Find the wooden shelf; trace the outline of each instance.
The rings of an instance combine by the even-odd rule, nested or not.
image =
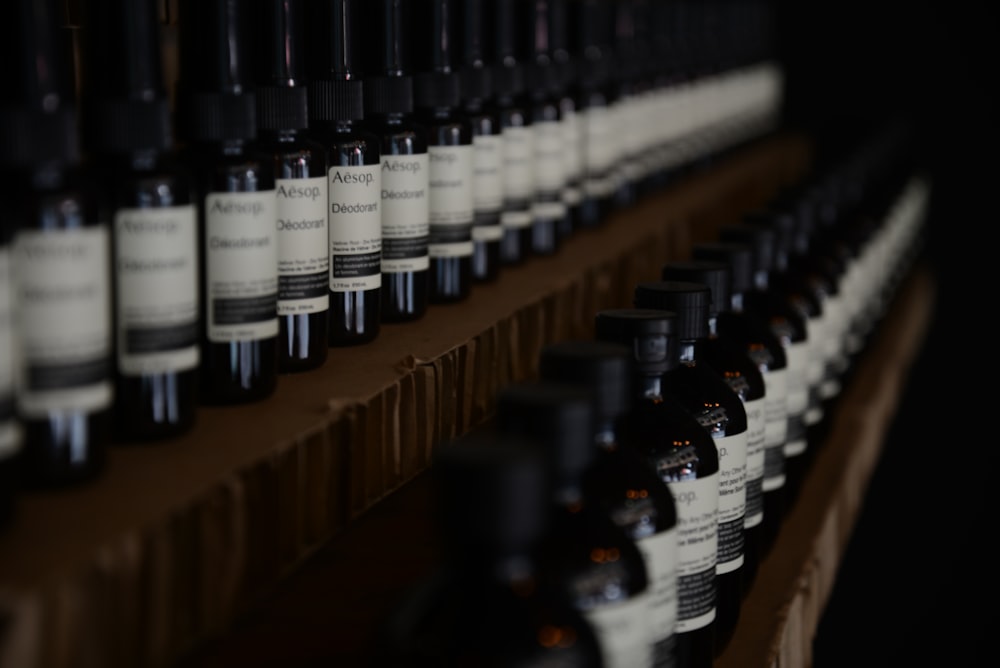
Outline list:
[[[479,425],[489,416],[497,388],[532,375],[540,348],[551,341],[590,335],[594,311],[629,304],[634,283],[657,276],[664,261],[687,257],[692,242],[714,239],[717,226],[766,201],[779,188],[804,177],[812,158],[812,143],[800,134],[786,133],[753,142],[605,222],[600,228],[577,233],[554,257],[534,259],[504,272],[497,284],[477,286],[468,300],[453,306],[432,306],[423,320],[385,327],[376,342],[355,348],[333,349],[321,370],[281,378],[274,396],[249,406],[201,409],[195,429],[183,438],[152,445],[125,444],[112,449],[107,470],[97,482],[61,491],[26,494],[20,501],[13,524],[0,538],[0,666],[166,666],[208,639],[231,630],[234,621],[253,610],[312,555],[338,536],[344,539],[367,530],[356,521],[375,517],[399,498],[393,492],[425,470],[433,445]],[[345,593],[331,592],[331,603],[351,609],[369,597],[360,589]],[[390,557],[368,552],[368,563],[376,564]],[[400,542],[396,549],[411,551],[414,543]],[[351,551],[365,553],[360,543],[353,541]]]
[[[918,354],[934,308],[936,286],[929,271],[919,267],[904,284],[837,405],[828,437],[817,453],[798,500],[784,520],[777,541],[760,566],[756,581],[744,601],[737,631],[715,668],[773,667],[778,668],[807,668],[812,665],[811,644],[869,481],[880,454],[883,437],[893,417],[910,366]],[[429,571],[439,557],[433,540],[429,475],[422,474],[383,501],[312,558],[265,603],[241,619],[234,629],[181,660],[179,668],[215,668],[293,665],[365,666],[371,652],[373,627],[408,585]]]

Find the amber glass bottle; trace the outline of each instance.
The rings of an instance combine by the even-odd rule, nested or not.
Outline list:
[[[160,30],[154,1],[87,3],[82,32],[82,54],[84,145],[100,176],[105,214],[112,225],[114,317],[116,335],[114,437],[120,441],[156,440],[180,435],[192,427],[196,416],[199,355],[198,231],[193,182],[189,169],[178,160],[175,150],[168,99],[162,79]]]
[[[435,569],[405,590],[378,624],[373,648],[375,668],[402,668],[406,666],[521,666],[564,665],[579,668],[602,668],[601,650],[592,626],[565,593],[542,575],[541,546],[551,524],[551,483],[548,464],[539,447],[521,438],[503,438],[486,431],[469,434],[438,448],[431,467],[435,530],[444,557]]]
[[[741,399],[726,382],[721,372],[711,366],[708,353],[711,337],[709,322],[711,292],[706,284],[683,281],[663,280],[639,283],[636,287],[634,301],[635,307],[674,311],[677,315],[677,336],[680,364],[668,373],[669,393],[697,419],[713,438],[719,452],[718,575],[718,597],[715,639],[715,650],[717,655],[726,647],[734,632],[739,618],[743,597],[742,573],[745,547],[744,520],[746,509],[745,477],[748,434],[747,412]]]
[[[497,398],[496,427],[502,433],[535,440],[547,452],[553,471],[552,501],[554,517],[543,548],[543,574],[570,596],[573,603],[593,625],[601,645],[605,665],[650,665],[653,654],[651,624],[652,592],[644,559],[634,540],[606,512],[586,483],[597,461],[598,449],[594,439],[593,392],[575,385],[550,381],[516,383],[502,388]]]
[[[208,404],[231,404],[257,401],[272,395],[278,384],[278,250],[276,200],[273,157],[262,152],[257,144],[256,105],[253,83],[251,6],[222,0],[181,0],[178,14],[180,67],[177,94],[179,134],[184,143],[185,159],[195,176],[200,235],[201,275],[200,304],[204,314],[201,341],[200,402]]]
[[[714,642],[718,577],[716,571],[718,535],[719,455],[713,438],[691,413],[671,397],[667,387],[668,373],[679,365],[675,313],[649,309],[613,309],[598,312],[595,318],[595,336],[599,340],[626,346],[632,351],[634,375],[633,405],[620,430],[624,442],[638,449],[673,493],[678,519],[678,616],[675,630],[678,666],[711,668],[714,660]]]
[[[590,390],[595,396],[595,437],[598,453],[587,482],[592,497],[636,543],[644,557],[652,589],[652,605],[653,665],[662,668],[677,666],[675,630],[677,615],[677,512],[671,491],[636,446],[623,440],[619,432],[632,409],[634,391],[632,350],[622,344],[595,340],[568,340],[549,344],[541,350],[538,373],[542,379],[573,384]]]

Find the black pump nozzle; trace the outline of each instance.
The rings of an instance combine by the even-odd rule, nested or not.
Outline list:
[[[86,3],[82,34],[83,97],[82,102],[85,145],[91,150],[101,153],[115,153],[146,149],[166,150],[173,141],[169,105],[163,81],[161,46],[156,0],[105,0]]]
[[[458,2],[453,0],[419,0],[416,31],[419,36],[415,55],[416,71],[414,82],[416,106],[426,108],[446,107],[451,108],[458,106],[460,99],[460,77],[458,71]]]
[[[55,0],[16,0],[8,10],[0,40],[3,44],[3,57],[0,62],[4,72],[4,85],[0,89],[0,164],[17,167],[55,162],[74,163],[79,160],[79,149],[73,71],[69,45],[70,33],[62,24]]]
[[[403,0],[367,0],[363,3],[364,11],[362,30],[371,36],[362,43],[366,48],[363,54],[364,74],[364,104],[366,112],[377,114],[410,114],[413,110],[413,89],[410,46],[408,38],[412,20],[410,3]]]
[[[251,42],[250,5],[242,0],[180,0],[178,7],[179,75],[177,96],[179,131],[187,139],[198,141],[245,140],[256,138],[256,115]]]
[[[364,116],[363,89],[359,54],[358,31],[358,8],[356,0],[318,0],[310,3],[311,12],[308,17],[308,24],[311,28],[307,36],[309,59],[313,65],[309,83],[309,119],[325,121],[338,120],[361,120]]]
[[[255,23],[256,86],[255,91],[258,129],[279,130],[292,130],[303,129],[308,126],[308,99],[305,75],[303,6],[301,0],[257,0]]]

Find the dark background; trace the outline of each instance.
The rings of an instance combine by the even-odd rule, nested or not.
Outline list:
[[[919,154],[931,177],[932,197],[923,260],[933,268],[938,286],[937,308],[921,353],[912,369],[835,586],[814,642],[814,667],[917,665],[969,666],[995,663],[996,650],[990,634],[996,632],[997,558],[992,546],[997,523],[991,484],[1000,442],[993,428],[995,353],[993,314],[997,284],[994,233],[1000,221],[996,208],[1000,173],[997,167],[1000,27],[990,4],[940,1],[841,3],[777,0],[778,49],[787,74],[787,123],[814,131],[832,149],[876,119],[902,114],[916,123]]]

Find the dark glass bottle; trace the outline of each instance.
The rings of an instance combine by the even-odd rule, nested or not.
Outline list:
[[[804,330],[804,359],[801,363],[804,368],[805,409],[801,413],[801,425],[790,425],[785,449],[786,465],[786,501],[790,507],[795,503],[808,467],[810,429],[823,418],[819,389],[823,374],[822,341],[824,336],[821,305],[816,296],[801,280],[789,264],[795,232],[795,217],[781,211],[768,209],[748,212],[744,216],[743,225],[767,227],[773,231],[773,269],[769,276],[768,287],[774,298],[782,302],[790,317],[797,317],[799,326]]]
[[[623,441],[641,453],[672,492],[678,519],[678,548],[677,559],[678,615],[675,631],[678,667],[711,668],[713,663],[717,592],[717,563],[719,480],[719,456],[714,440],[696,419],[666,392],[667,374],[679,364],[676,336],[676,314],[648,309],[611,309],[598,312],[594,319],[596,340],[628,346],[633,356],[633,405],[620,430]]]
[[[308,91],[306,83],[304,0],[256,0],[256,44],[257,67],[255,92],[258,143],[261,150],[272,157],[275,179],[278,255],[278,367],[281,374],[316,369],[326,361],[328,348],[329,287],[327,149],[308,134]]]
[[[726,647],[734,632],[739,619],[743,596],[742,574],[745,546],[744,534],[746,457],[748,434],[747,414],[742,401],[726,382],[721,373],[711,366],[707,354],[710,339],[709,318],[711,291],[705,284],[662,280],[639,283],[635,289],[634,303],[636,307],[672,311],[677,314],[677,336],[680,364],[668,373],[668,392],[698,420],[714,439],[719,453],[720,469],[719,483],[717,584],[718,588],[717,613],[714,642],[717,656]]]
[[[21,480],[19,469],[19,456],[23,445],[22,432],[16,409],[15,384],[19,368],[16,352],[18,348],[13,306],[14,302],[14,287],[12,267],[12,243],[14,231],[5,218],[0,224],[0,530],[10,522],[15,511],[17,498],[20,492]],[[6,203],[15,195],[4,186],[0,192]]]
[[[401,668],[411,666],[500,666],[522,668],[553,665],[592,668],[604,667],[599,642],[590,623],[571,603],[570,598],[542,575],[540,548],[551,522],[551,483],[547,463],[539,448],[520,439],[501,438],[490,432],[476,432],[438,448],[431,467],[435,527],[444,558],[437,568],[404,591],[377,625],[372,666],[376,668]]]
[[[487,0],[463,0],[461,13],[462,27],[459,36],[462,42],[461,85],[462,111],[471,123],[473,139],[473,199],[474,221],[472,231],[473,248],[472,273],[475,281],[492,282],[499,277],[501,269],[501,242],[503,235],[501,220],[504,193],[503,138],[500,117],[494,103],[493,64],[490,59],[488,29],[490,18]]]
[[[731,336],[731,331],[720,328],[720,318],[730,311],[731,268],[726,262],[696,259],[687,261],[670,261],[661,269],[661,277],[665,280],[684,281],[705,284],[710,290],[711,302],[708,309],[708,334],[704,347],[704,359],[725,381],[741,399],[747,415],[747,444],[745,466],[744,555],[742,585],[745,593],[756,574],[762,551],[761,527],[763,520],[763,485],[766,420],[765,416],[766,388],[763,373],[746,352],[745,344]],[[731,464],[727,459],[722,466]]]
[[[438,304],[460,302],[469,296],[472,284],[474,197],[473,168],[474,162],[472,124],[460,110],[460,78],[458,63],[459,0],[418,0],[416,13],[416,73],[414,77],[414,102],[417,118],[428,131],[429,185],[428,191],[430,232],[429,241],[430,273],[429,302]]]
[[[22,470],[27,487],[57,486],[92,479],[103,470],[110,433],[113,402],[110,231],[101,209],[96,179],[80,160],[76,110],[67,31],[62,30],[56,2],[20,0],[9,6],[3,30],[3,80],[0,153],[6,188],[17,195],[8,201],[5,224],[14,223],[13,268],[20,377],[16,383],[17,414],[23,426]]]
[[[492,13],[494,58],[494,96],[499,116],[503,143],[503,162],[504,200],[501,221],[503,232],[501,244],[501,260],[504,265],[518,265],[532,256],[532,202],[534,190],[534,152],[530,113],[525,95],[526,78],[522,44],[523,9],[526,5],[518,0],[494,0]]]
[[[581,151],[582,167],[580,215],[580,225],[584,228],[593,228],[602,223],[612,212],[615,187],[614,171],[615,147],[614,119],[611,108],[612,100],[608,90],[612,68],[613,3],[602,0],[584,0],[575,4],[571,43],[577,66],[577,96],[576,107],[581,127],[582,147]]]
[[[753,287],[754,253],[752,246],[733,242],[703,242],[692,245],[692,257],[697,260],[726,262],[730,268],[731,279],[730,304],[718,313],[717,325],[720,335],[737,342],[763,374],[765,389],[765,436],[763,458],[761,462],[762,512],[760,518],[759,557],[765,556],[778,532],[784,511],[784,444],[788,429],[787,402],[787,359],[781,342],[771,330],[768,323],[760,314],[745,307],[744,294]],[[747,477],[748,481],[748,507],[747,522],[752,523],[750,482],[754,477],[754,463],[748,447]],[[752,584],[753,575],[748,568],[744,591]]]
[[[144,0],[137,2],[105,2],[87,4],[82,33],[83,143],[100,177],[104,214],[112,224],[113,308],[116,339],[113,437],[120,441],[154,440],[178,436],[193,427],[196,415],[199,354],[198,230],[192,177],[175,155],[168,98],[162,80],[160,30],[154,1]]]
[[[223,0],[183,0],[178,4],[179,72],[177,95],[178,131],[185,144],[186,161],[194,173],[201,238],[201,304],[204,325],[202,334],[199,400],[206,404],[233,404],[261,400],[273,394],[278,382],[278,254],[276,200],[273,158],[263,153],[256,144],[256,111],[251,66],[251,7]]]
[[[379,137],[382,183],[381,201],[382,261],[381,319],[384,324],[418,320],[425,315],[429,300],[429,169],[427,129],[414,119],[413,82],[410,59],[411,16],[409,3],[399,0],[370,0],[363,3],[362,30],[372,33],[363,43],[362,61],[364,88],[364,124]]]
[[[575,385],[550,381],[514,383],[501,389],[497,398],[496,428],[503,434],[530,439],[538,443],[549,456],[553,477],[552,496],[555,513],[544,543],[541,573],[567,594],[593,626],[600,642],[605,665],[646,666],[651,664],[653,652],[650,619],[652,607],[652,589],[643,557],[636,544],[602,507],[587,484],[597,459],[598,449],[594,441],[593,391]]]
[[[329,258],[328,296],[329,300],[328,339],[329,346],[346,346],[364,344],[376,339],[380,331],[382,283],[381,161],[378,136],[361,126],[364,115],[363,88],[358,61],[358,9],[356,0],[324,0],[310,4],[307,40],[311,74],[308,85],[310,134],[326,148],[327,161]]]
[[[532,205],[532,253],[537,256],[547,256],[557,252],[561,243],[570,233],[570,221],[563,198],[566,179],[563,148],[565,138],[559,102],[560,95],[558,73],[553,62],[551,14],[547,0],[532,0],[526,17],[524,32],[532,36],[529,56],[526,60],[527,99],[532,135],[534,170],[534,182]]]
[[[786,409],[787,423],[782,451],[784,470],[782,486],[780,517],[784,516],[791,508],[793,499],[789,490],[787,464],[790,453],[801,452],[804,448],[806,436],[805,425],[805,412],[808,406],[808,387],[806,377],[808,346],[806,320],[798,309],[792,307],[779,291],[771,288],[771,277],[775,267],[775,231],[768,227],[738,223],[720,226],[718,230],[720,240],[724,242],[745,243],[753,249],[754,264],[753,285],[744,295],[746,309],[757,314],[764,319],[771,331],[781,344],[786,356]],[[780,523],[768,521],[764,535],[765,550],[769,550],[777,537]],[[770,515],[777,521],[778,511]],[[772,509],[765,507],[765,514]]]
[[[568,0],[550,0],[550,13],[552,65],[555,69],[555,89],[563,135],[562,144],[563,167],[565,180],[562,198],[567,210],[567,229],[570,234],[581,227],[581,212],[582,144],[581,125],[577,107],[577,59],[571,47],[570,36],[574,7]]]
[[[622,344],[602,341],[570,340],[549,344],[542,349],[539,360],[539,375],[544,380],[574,384],[591,391],[595,397],[596,442],[598,453],[587,480],[587,492],[636,543],[643,555],[652,589],[652,608],[650,614],[653,648],[653,667],[677,667],[675,628],[677,619],[677,512],[671,491],[639,450],[622,439],[619,432],[632,407],[634,391],[632,350]]]

